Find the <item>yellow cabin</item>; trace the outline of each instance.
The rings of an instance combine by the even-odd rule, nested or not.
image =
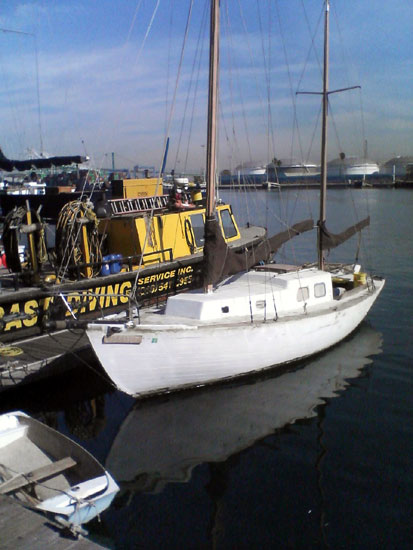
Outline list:
[[[176,211],[168,211],[155,214],[151,220],[149,214],[131,215],[124,215],[112,218],[108,224],[101,222],[102,228],[107,234],[107,247],[111,254],[120,254],[124,257],[140,255],[144,249],[144,264],[164,262],[202,252],[204,243],[205,207],[190,210]],[[241,235],[232,212],[230,205],[218,205],[217,211],[223,235],[227,242],[232,242],[240,239]]]

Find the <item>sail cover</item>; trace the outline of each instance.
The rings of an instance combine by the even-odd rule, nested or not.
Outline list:
[[[292,226],[285,231],[266,239],[244,251],[240,252],[236,252],[230,249],[224,240],[220,226],[215,217],[206,220],[205,229],[204,266],[204,272],[205,282],[212,284],[216,284],[226,277],[249,269],[254,265],[262,261],[266,262],[286,242],[295,236],[314,228],[314,221],[310,219],[298,223]]]
[[[9,172],[16,170],[21,171],[36,169],[50,168],[53,166],[66,166],[72,164],[80,164],[89,159],[78,155],[72,156],[59,156],[53,157],[22,160],[12,160],[7,158],[0,148],[0,169]]]
[[[321,246],[322,250],[327,250],[336,247],[344,242],[370,224],[370,217],[367,217],[356,224],[351,226],[344,231],[340,233],[336,234],[331,233],[326,227],[324,223],[319,222],[319,226],[321,231]]]

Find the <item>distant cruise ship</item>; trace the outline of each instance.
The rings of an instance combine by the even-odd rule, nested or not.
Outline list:
[[[343,159],[339,158],[330,161],[327,166],[328,177],[332,178],[336,177],[341,178],[361,178],[365,176],[378,175],[379,173],[379,166],[376,162],[368,160],[367,158],[351,157],[347,157]]]
[[[262,176],[266,174],[267,167],[264,163],[256,162],[246,162],[239,165],[235,167],[234,172],[235,175],[246,176]]]
[[[407,166],[413,164],[413,156],[396,156],[389,160],[381,166],[380,170],[380,174],[384,176],[406,177]]]
[[[290,179],[292,178],[297,179],[320,175],[320,166],[312,163],[307,163],[301,162],[295,159],[281,159],[275,164],[271,162],[268,166],[269,179],[274,175],[276,169],[278,179]]]

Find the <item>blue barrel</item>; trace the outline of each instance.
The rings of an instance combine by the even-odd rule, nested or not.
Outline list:
[[[119,273],[121,270],[121,264],[120,260],[122,259],[122,255],[120,254],[114,254],[110,256],[111,261],[110,266],[110,273],[113,274]]]
[[[104,263],[102,264],[101,271],[101,275],[104,276],[109,275],[111,271],[109,263],[105,263],[111,259],[111,256],[109,255],[105,256],[104,255],[102,259]]]

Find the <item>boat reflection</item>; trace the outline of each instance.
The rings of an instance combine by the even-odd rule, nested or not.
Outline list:
[[[369,357],[381,353],[382,335],[364,323],[356,333],[335,348],[303,364],[296,370],[273,376],[205,389],[161,399],[136,402],[122,424],[113,442],[105,464],[125,492],[160,492],[168,482],[188,482],[194,467],[202,462],[221,462],[277,430],[300,419],[308,418],[316,414],[316,407],[335,396],[349,384],[348,380],[359,376],[363,368],[372,361]]]

